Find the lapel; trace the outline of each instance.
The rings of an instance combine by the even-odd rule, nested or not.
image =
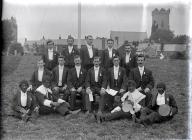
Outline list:
[[[87,45],[86,46],[86,52],[89,58],[90,58],[90,57]],[[93,51],[93,48],[92,49]],[[94,53],[93,52],[93,54],[94,54]]]
[[[31,100],[32,100],[30,95],[27,93],[27,107],[30,107],[31,105]]]
[[[140,74],[139,68],[137,67],[136,71],[136,75],[138,75],[140,81],[141,79],[142,81],[142,78]]]
[[[21,106],[21,91],[18,91],[17,96],[18,105]]]
[[[91,71],[91,74],[95,82],[95,75],[94,66]]]
[[[169,105],[169,97],[165,92],[165,104]]]
[[[109,56],[109,52],[107,48],[105,52],[107,57],[105,58],[111,58]]]
[[[119,65],[118,77],[118,82],[120,80],[120,76],[122,72],[121,68],[120,67]]]
[[[156,104],[157,97],[158,93],[156,93],[158,92],[154,93],[154,95],[152,99],[152,106],[155,106]]]
[[[98,78],[98,83],[100,81],[101,73],[101,67],[99,67]]]

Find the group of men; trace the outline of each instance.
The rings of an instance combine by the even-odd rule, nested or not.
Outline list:
[[[54,42],[51,40],[47,41],[48,50],[38,59],[37,66],[38,68],[33,72],[28,90],[24,89],[21,93],[28,92],[30,91],[35,96],[34,101],[36,103],[35,112],[38,109],[39,114],[48,114],[53,112],[57,112],[63,115],[79,112],[79,107],[87,115],[94,113],[97,121],[100,122],[104,120],[105,116],[105,112],[110,112],[110,117],[114,118],[112,111],[120,104],[125,93],[136,90],[145,96],[139,109],[150,106],[152,100],[153,100],[151,91],[154,87],[154,79],[151,70],[147,69],[144,65],[145,58],[144,55],[137,55],[133,52],[130,44],[124,44],[124,50],[123,54],[119,53],[116,49],[113,48],[114,44],[114,39],[107,39],[107,48],[100,53],[93,45],[93,37],[89,34],[86,39],[86,46],[82,46],[79,51],[74,45],[74,38],[69,35],[67,41],[68,45],[59,53],[54,50]],[[110,94],[106,91],[110,89],[117,91],[115,95]],[[135,119],[136,122],[143,122],[139,119]],[[174,98],[173,97],[175,107],[177,108]],[[20,102],[25,98],[21,97]],[[133,85],[133,89],[129,88]],[[80,104],[76,101],[80,100]],[[119,118],[120,113],[118,115]]]

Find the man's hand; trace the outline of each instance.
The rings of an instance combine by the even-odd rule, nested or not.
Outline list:
[[[120,89],[119,93],[121,93],[125,91],[124,89]]]
[[[59,89],[59,87],[54,87],[53,89],[54,91],[58,91]]]
[[[67,88],[67,86],[66,83],[64,87],[62,87],[62,90],[66,90]]]
[[[35,107],[34,111],[37,112],[39,112],[39,107]]]
[[[91,94],[92,92],[89,86],[86,90],[87,95],[88,94]]]
[[[149,88],[145,88],[144,92],[147,93],[151,92],[150,91],[150,89]]]
[[[53,102],[50,104],[54,107],[57,107],[61,104],[57,102]]]
[[[140,87],[136,89],[139,91],[142,91],[142,88]]]
[[[79,87],[77,90],[78,94],[79,93],[82,91],[82,87]]]
[[[70,107],[70,104],[67,102],[65,102],[68,108]]]
[[[32,85],[30,85],[27,89],[27,91],[31,91],[32,89]]]
[[[19,110],[21,113],[26,114],[27,114],[27,110],[25,110],[25,109],[21,107]]]
[[[125,100],[125,98],[123,97],[121,97],[121,101],[124,102]]]
[[[102,88],[101,87],[100,94],[105,94],[105,90],[106,89]]]
[[[77,90],[73,87],[72,89],[71,87],[71,91],[75,91]]]

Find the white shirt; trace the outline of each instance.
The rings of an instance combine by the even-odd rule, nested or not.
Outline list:
[[[42,82],[43,75],[44,69],[38,69],[38,81]]]
[[[79,78],[81,66],[75,66],[77,74],[78,79]]]
[[[87,48],[89,53],[89,57],[92,58],[93,58],[93,50],[92,46],[91,46],[87,44]]]
[[[70,55],[73,49],[73,46],[68,46],[69,53]]]
[[[99,67],[95,67],[94,65],[95,78],[95,82],[98,82],[99,69]]]
[[[24,93],[22,90],[21,93],[21,104],[24,108],[27,104],[27,93]]]
[[[112,51],[113,49],[112,48],[108,48],[109,54],[109,58],[112,58]]]
[[[144,66],[140,67],[138,66],[141,77],[142,77],[142,76],[144,72]]]
[[[53,49],[48,49],[48,58],[49,60],[53,60]]]
[[[58,86],[62,86],[62,79],[64,66],[60,66],[59,64],[59,79]]]
[[[126,53],[125,62],[128,63],[129,63],[130,57],[130,53]]]
[[[162,95],[158,93],[156,103],[158,104],[156,105],[161,105],[165,104],[165,91]]]
[[[119,66],[118,67],[114,66],[114,79],[117,80],[118,78]]]

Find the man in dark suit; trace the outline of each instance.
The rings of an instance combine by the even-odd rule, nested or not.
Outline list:
[[[114,40],[112,39],[108,39],[107,42],[107,49],[103,50],[102,57],[102,65],[105,69],[106,71],[113,66],[113,57],[118,55],[117,49],[116,51],[113,47],[114,45]]]
[[[70,93],[69,92],[67,88],[68,87],[67,84],[67,78],[69,73],[69,69],[68,68],[64,66],[65,61],[65,57],[61,55],[58,58],[58,64],[59,62],[58,66],[55,67],[52,72],[52,87],[54,92],[59,95],[60,98],[66,100],[64,101],[68,101]]]
[[[106,76],[105,69],[99,66],[101,62],[100,57],[96,56],[94,58],[93,64],[94,62],[94,67],[93,67],[88,71],[86,79],[86,107],[88,111],[88,113],[87,114],[91,112],[92,110],[92,102],[96,101],[94,100],[99,100],[99,107],[98,112],[102,112],[104,109],[104,100],[105,90],[107,86]]]
[[[82,46],[80,50],[80,55],[82,62],[83,67],[88,71],[90,68],[94,66],[93,61],[94,56],[97,56],[98,55],[98,51],[97,49],[93,47],[93,37],[90,35],[89,34],[86,38],[86,46]]]
[[[81,65],[81,60],[79,55],[76,55],[74,58],[75,67],[73,68],[69,71],[68,82],[68,87],[70,91],[70,102],[71,110],[74,110],[76,106],[76,99],[77,95],[80,95],[82,100],[82,109],[85,110],[86,110],[85,105],[85,94],[86,96],[85,87],[86,71]]]
[[[43,53],[45,54],[42,54],[43,59],[45,63],[45,67],[49,70],[52,71],[55,66],[57,66],[58,62],[58,53],[54,50],[53,46],[54,48],[54,42],[52,40],[48,40],[47,43],[48,50],[47,48],[45,52]]]
[[[151,99],[152,94],[151,93],[152,88],[153,90],[154,84],[154,79],[152,73],[152,71],[146,68],[144,65],[145,58],[143,54],[141,54],[137,56],[137,59],[138,67],[135,68],[131,70],[129,76],[129,80],[134,80],[136,83],[136,88],[145,95],[146,95],[145,105],[147,106],[149,103]]]
[[[38,66],[37,70],[34,71],[30,80],[30,84],[31,82],[30,88],[32,89],[33,93],[36,89],[38,87],[42,84],[42,80],[43,80],[45,76],[49,76],[52,77],[52,75],[51,71],[50,71],[44,67],[45,64],[43,59],[41,56],[39,59],[38,57],[37,68]]]
[[[153,93],[152,99],[149,105],[143,109],[141,110],[141,114],[140,119],[136,119],[136,122],[141,123],[145,125],[154,123],[158,123],[172,119],[175,114],[177,114],[178,110],[178,108],[175,100],[173,96],[172,95],[165,92],[166,90],[166,85],[162,82],[161,82],[157,84],[157,88],[156,86],[158,92],[154,94]],[[171,108],[171,109],[168,115],[169,116],[161,116],[158,112],[159,106],[166,104]]]
[[[34,119],[35,121],[39,114],[38,111],[39,111],[38,104],[37,104],[35,96],[29,91],[27,91],[27,89],[29,86],[28,82],[26,80],[22,80],[19,85],[20,91],[19,89],[15,95],[14,95],[12,103],[13,115],[14,116],[17,118],[21,118],[23,121],[27,122],[29,119],[33,121]]]
[[[111,99],[110,103],[113,103],[109,105],[112,107],[114,106],[112,106],[114,103],[114,98],[116,102],[119,102],[120,101],[120,96],[121,98],[124,93],[125,93],[126,89],[126,81],[127,79],[125,69],[119,66],[120,60],[119,56],[115,56],[113,59],[113,62],[114,66],[108,70],[108,75],[107,82],[108,80],[107,84],[111,90],[112,89],[118,91],[118,93],[114,96],[112,96],[108,94],[107,99]],[[118,101],[117,97],[119,97],[119,101]]]
[[[73,37],[69,35],[67,40],[67,44],[68,44],[64,49],[62,53],[65,58],[65,66],[69,68],[69,69],[73,68],[75,64],[74,63],[74,57],[75,55],[79,55],[79,53],[78,49],[74,46],[73,47],[74,39]]]
[[[137,67],[137,61],[135,53],[134,54],[131,50],[131,45],[129,44],[124,44],[124,52],[121,57],[121,61],[120,66],[124,67],[125,68],[127,77],[129,76],[130,70],[136,67]]]

